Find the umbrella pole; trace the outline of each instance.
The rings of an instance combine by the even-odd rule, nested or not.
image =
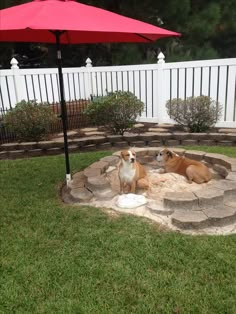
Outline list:
[[[57,52],[57,57],[58,73],[59,77],[60,95],[61,101],[60,99],[61,107],[61,116],[63,129],[64,143],[65,162],[66,166],[66,183],[68,186],[68,184],[71,180],[70,166],[69,157],[68,145],[67,128],[67,113],[65,101],[64,88],[63,78],[62,69],[61,54],[60,41],[60,37],[63,32],[59,31],[55,31],[53,32],[56,38]]]

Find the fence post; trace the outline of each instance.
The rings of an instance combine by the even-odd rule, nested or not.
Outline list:
[[[166,86],[164,80],[165,79],[164,74],[165,57],[163,53],[161,52],[160,52],[157,57],[157,87],[156,92],[157,90],[157,100],[155,113],[154,117],[155,115],[157,118],[157,122],[160,123],[164,123],[166,119],[166,110],[164,101],[165,87]]]
[[[13,78],[15,92],[16,102],[17,103],[24,99],[23,89],[23,85],[21,79],[20,73],[19,70],[18,61],[14,58],[12,58],[10,62],[11,66],[11,67]]]
[[[87,91],[86,94],[87,98],[90,98],[91,97],[93,93],[92,86],[92,71],[91,73],[92,65],[92,60],[89,58],[87,58],[85,62],[86,62],[86,69],[87,73],[86,78],[86,88],[87,86],[86,91]]]

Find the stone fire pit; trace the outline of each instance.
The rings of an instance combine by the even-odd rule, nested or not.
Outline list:
[[[183,149],[173,148],[172,150],[181,155],[194,159],[199,160],[207,164],[213,174],[213,178],[210,182],[199,185],[195,183],[189,184],[184,177],[173,173],[163,174],[158,173],[158,164],[154,157],[161,148],[155,147],[149,147],[145,148],[136,148],[137,160],[143,164],[148,171],[148,176],[151,188],[147,191],[137,190],[137,197],[141,202],[133,206],[128,204],[126,209],[124,205],[127,200],[132,202],[136,195],[119,195],[119,186],[118,171],[117,167],[119,162],[120,151],[114,153],[110,156],[102,158],[88,167],[83,171],[74,174],[73,179],[69,187],[65,186],[62,189],[62,197],[65,203],[74,204],[86,204],[96,206],[102,208],[111,208],[117,211],[136,215],[146,217],[164,225],[174,230],[178,230],[182,232],[194,234],[227,234],[236,233],[236,159],[231,158],[218,154],[209,154],[204,152],[194,151],[186,151]]]

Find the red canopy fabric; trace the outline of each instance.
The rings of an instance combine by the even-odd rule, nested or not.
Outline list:
[[[119,15],[115,13],[91,6],[79,3],[73,0],[35,0],[28,3],[4,9],[0,11],[0,42],[38,42],[55,43],[55,36],[48,30],[58,30],[65,31],[60,37],[60,43],[65,44],[94,43],[109,42],[146,42],[155,41],[159,38],[173,36],[180,36],[180,34],[133,19]]]

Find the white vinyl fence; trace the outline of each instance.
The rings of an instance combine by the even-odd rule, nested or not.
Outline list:
[[[184,99],[191,96],[206,95],[219,102],[223,108],[221,119],[216,125],[220,127],[236,127],[236,58],[198,61],[194,61],[170,63],[165,63],[163,54],[160,54],[158,64],[153,64],[118,66],[93,67],[90,59],[86,59],[86,66],[77,68],[64,68],[63,72],[65,93],[65,97],[67,101],[83,99],[89,99],[93,96],[104,95],[108,92],[118,90],[131,91],[144,102],[145,108],[139,120],[162,123],[174,122],[168,117],[165,106],[168,99],[180,98]],[[59,93],[58,74],[56,68],[40,69],[19,69],[16,60],[13,58],[11,62],[12,66],[10,70],[0,70],[0,114],[14,107],[16,103],[23,99],[28,100],[36,99],[39,102],[45,102],[54,103],[59,101]]]

